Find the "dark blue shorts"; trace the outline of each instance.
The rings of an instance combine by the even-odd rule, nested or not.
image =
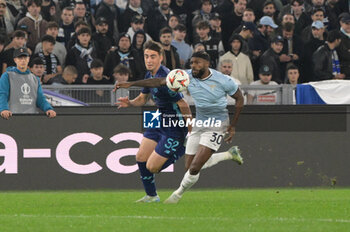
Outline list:
[[[147,129],[144,133],[144,137],[156,141],[157,143],[155,150],[158,154],[173,161],[174,162],[184,155],[185,151],[185,148],[183,144],[187,134],[187,128],[185,129],[171,130],[167,130],[160,128],[155,128],[151,129]]]

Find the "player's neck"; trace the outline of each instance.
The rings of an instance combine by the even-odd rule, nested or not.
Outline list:
[[[17,68],[20,72],[24,72],[23,73],[27,71],[27,66],[25,67],[21,67],[17,66]]]
[[[150,71],[151,75],[154,77],[157,73],[160,67],[160,64],[159,67],[158,65],[156,69],[155,67],[155,69]]]
[[[207,79],[210,75],[211,74],[209,69],[207,69],[201,77],[200,79],[202,80]]]

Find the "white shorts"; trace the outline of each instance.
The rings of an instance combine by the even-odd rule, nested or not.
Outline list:
[[[224,136],[226,131],[229,124],[229,120],[227,120],[222,122],[221,127],[213,128],[203,127],[197,128],[199,127],[193,127],[193,129],[190,135],[188,136],[186,144],[186,150],[185,154],[190,155],[195,155],[197,152],[199,145],[202,145],[207,147],[215,151],[219,150],[219,149],[221,145],[224,140]]]

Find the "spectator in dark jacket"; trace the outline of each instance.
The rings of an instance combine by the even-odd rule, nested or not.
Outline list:
[[[132,70],[132,75],[130,78],[131,81],[142,79],[144,78],[145,70],[143,71],[141,58],[139,56],[137,51],[131,48],[131,39],[129,35],[125,33],[121,33],[118,42],[118,48],[115,50],[108,53],[104,63],[104,75],[107,75],[111,80],[114,84],[113,74],[113,70],[117,65],[121,63],[123,64]]]
[[[92,38],[94,46],[96,50],[97,58],[103,61],[104,61],[105,58],[108,52],[111,48],[111,47],[115,45],[113,38],[107,35],[108,29],[108,23],[106,19],[107,18],[101,17],[97,19],[96,24],[96,34],[95,32]]]
[[[340,64],[336,50],[335,50],[339,45],[341,41],[341,33],[335,30],[330,32],[329,32],[326,43],[317,49],[313,56],[313,60],[314,80],[319,81],[319,80],[340,79],[345,79],[345,74],[341,73]]]
[[[77,33],[77,37],[78,41],[77,42],[68,52],[66,59],[66,65],[72,65],[76,67],[78,71],[78,77],[75,83],[80,84],[81,84],[83,79],[86,79],[90,74],[90,67],[91,63],[96,56],[95,54],[95,50],[91,42],[91,31],[89,28],[83,27]]]
[[[343,13],[343,14],[340,20],[341,27],[340,30],[342,35],[342,39],[340,44],[337,50],[339,57],[341,68],[342,73],[346,74],[346,79],[350,79],[350,14],[348,13]]]
[[[103,0],[100,4],[96,12],[95,17],[97,18],[101,17],[105,17],[107,20],[109,29],[108,30],[108,35],[117,40],[119,36],[119,32],[122,27],[123,29],[123,24],[121,15],[120,10],[114,3],[114,0]]]
[[[129,0],[129,3],[128,3],[126,8],[122,15],[123,26],[124,27],[119,29],[123,32],[126,32],[128,29],[133,17],[138,15],[141,16],[144,14],[143,10],[141,6],[141,0]]]
[[[172,37],[172,31],[170,28],[164,27],[166,28],[161,29],[160,34],[160,43],[161,43],[164,50],[165,56],[164,54],[163,61],[164,65],[171,70],[178,68],[181,68],[180,60],[179,58],[179,54],[177,53],[177,49],[173,46],[171,45]]]
[[[73,8],[69,7],[65,7],[67,8],[64,8],[61,14],[61,19],[58,36],[57,37],[57,41],[61,43],[63,43],[63,45],[67,47],[69,41],[72,35],[75,31],[74,29],[75,29],[73,20],[74,18]]]
[[[149,35],[151,36],[153,40],[158,41],[159,41],[159,33],[161,29],[168,25],[168,21],[170,17],[173,13],[169,6],[170,6],[170,0],[158,0],[159,7],[149,12],[146,22],[147,27]]]
[[[281,36],[277,36],[271,40],[271,44],[269,49],[260,57],[260,66],[265,65],[269,66],[270,69],[272,73],[272,80],[278,83],[282,83],[282,74],[280,61],[279,56],[283,48],[283,39]]]

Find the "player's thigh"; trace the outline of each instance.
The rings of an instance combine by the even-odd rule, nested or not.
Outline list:
[[[157,142],[148,138],[143,137],[143,138],[140,145],[139,149],[136,155],[136,161],[141,162],[146,162],[151,155],[157,145]]]
[[[189,168],[191,174],[193,175],[198,173],[202,167],[204,165],[214,152],[214,150],[208,147],[200,144],[197,152],[193,159]]]
[[[190,155],[194,156],[197,152],[199,144],[200,138],[200,131],[196,131],[198,132],[192,132],[188,137],[186,143],[186,148],[185,153],[186,155]]]
[[[221,145],[224,141],[224,137],[226,129],[226,127],[222,127],[214,130],[211,129],[203,132],[201,135],[200,139],[199,144],[207,147],[215,151],[218,151]]]
[[[167,157],[162,156],[155,151],[153,151],[149,158],[148,158],[146,166],[149,171],[153,173],[158,173],[161,169],[164,164],[168,159]]]

